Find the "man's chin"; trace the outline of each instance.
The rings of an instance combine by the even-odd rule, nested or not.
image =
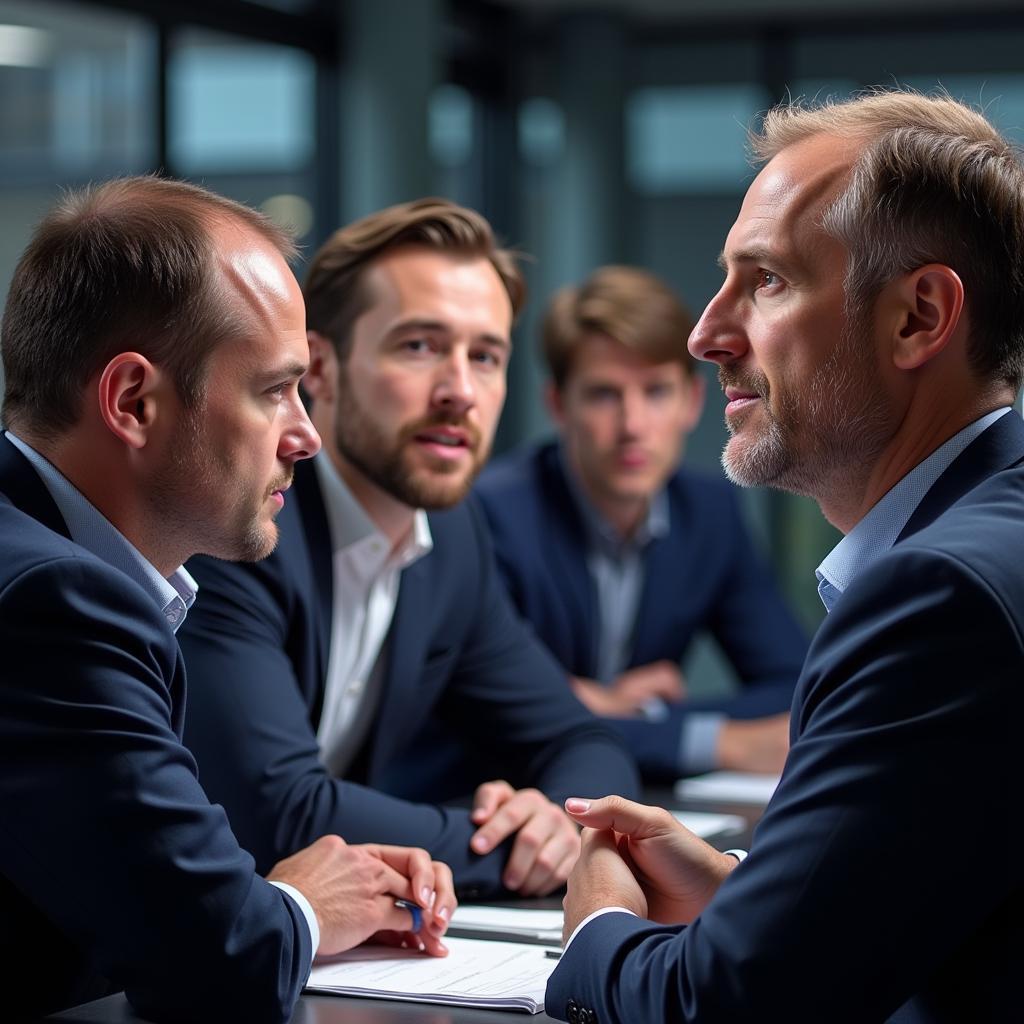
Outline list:
[[[443,510],[453,507],[463,500],[468,494],[476,475],[475,471],[456,474],[419,473],[409,480],[409,491],[416,497],[415,506],[428,510]]]

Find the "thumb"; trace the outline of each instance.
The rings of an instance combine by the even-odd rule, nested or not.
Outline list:
[[[483,783],[476,789],[474,796],[471,817],[474,822],[479,823],[487,821],[504,801],[507,797],[506,791],[510,791],[511,787],[506,782],[499,780]]]
[[[643,805],[615,795],[595,800],[569,798],[565,803],[566,812],[581,825],[597,829],[609,829],[636,839],[641,839],[675,830],[677,824],[671,814],[662,808]]]

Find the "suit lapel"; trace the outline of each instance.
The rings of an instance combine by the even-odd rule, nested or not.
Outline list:
[[[314,599],[318,621],[319,659],[321,670],[318,674],[317,690],[311,713],[313,722],[319,721],[322,710],[329,655],[333,610],[333,555],[328,522],[316,472],[311,459],[298,464],[295,469],[294,486],[315,590]]]
[[[6,495],[12,504],[50,529],[70,539],[70,535],[65,522],[47,489],[29,461],[6,437],[0,434],[0,492]]]
[[[928,491],[897,540],[902,540],[927,526],[965,494],[991,476],[1024,459],[1024,421],[1012,410],[1000,418],[973,441],[949,466]]]

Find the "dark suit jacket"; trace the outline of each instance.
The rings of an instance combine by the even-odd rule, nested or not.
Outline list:
[[[782,1019],[793,1023],[1006,1021],[1020,1018],[1020,952],[1024,947],[1024,891],[1018,854],[1024,834],[1019,806],[1022,777],[1018,738],[1024,703],[1024,426],[1013,412],[982,433],[937,481],[893,548],[854,580],[814,639],[795,694],[790,755],[779,787],[757,829],[750,855],[728,878],[707,908],[689,927],[662,927],[616,914],[597,919],[578,935],[549,982],[546,1007],[553,1016],[566,1013],[569,999],[595,1011],[602,1024],[700,1020],[701,1024]]]
[[[666,659],[679,664],[696,633],[709,631],[734,667],[743,689],[736,695],[686,701],[671,707],[669,717],[659,723],[636,720],[617,722],[646,776],[666,778],[678,777],[680,734],[688,712],[719,711],[741,719],[787,711],[806,650],[806,638],[783,603],[769,569],[755,551],[740,515],[734,488],[725,481],[682,468],[667,483],[670,524],[668,535],[652,541],[645,551],[643,584],[628,668]],[[587,565],[586,530],[565,476],[556,443],[521,450],[490,465],[475,488],[491,528],[497,559],[515,605],[569,673],[591,679],[596,675],[600,622],[596,591]]]
[[[54,1011],[123,987],[133,1004],[154,1020],[244,1019],[275,1022],[285,1020],[306,978],[311,952],[307,926],[293,901],[255,876],[252,858],[239,848],[221,808],[210,805],[196,778],[194,760],[180,742],[185,680],[178,646],[156,603],[133,580],[70,541],[63,521],[40,479],[21,453],[0,434],[0,746],[0,956],[5,1020]]]
[[[241,842],[265,866],[326,833],[338,833],[351,842],[372,841],[423,846],[452,867],[461,891],[495,891],[505,856],[481,858],[468,851],[473,830],[466,811],[409,803],[385,794],[426,798],[440,785],[432,755],[446,751],[437,731],[445,726],[468,742],[488,747],[503,763],[505,776],[515,785],[534,784],[556,799],[594,786],[635,791],[636,771],[619,741],[572,697],[559,668],[514,615],[496,573],[483,522],[467,504],[429,516],[434,550],[402,573],[394,618],[384,646],[386,664],[381,705],[349,777],[383,792],[330,777],[319,761],[316,737],[326,678],[332,608],[332,563],[329,530],[314,466],[306,462],[297,467],[295,485],[278,519],[280,538],[275,552],[261,563],[244,565],[203,558],[189,562],[201,593],[179,636],[193,684],[186,719],[186,738],[199,763],[204,786],[225,807]]]

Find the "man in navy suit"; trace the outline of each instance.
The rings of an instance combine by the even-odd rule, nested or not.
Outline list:
[[[318,451],[319,440],[298,397],[298,381],[309,364],[301,292],[284,259],[294,251],[289,238],[254,211],[187,184],[136,177],[69,196],[45,219],[16,268],[3,318],[2,349],[6,383],[0,465],[0,940],[6,1019],[23,1020],[123,988],[134,1005],[153,1020],[237,1019],[278,1022],[288,1019],[316,952],[343,951],[382,929],[409,929],[410,913],[395,898],[421,903],[425,925],[415,939],[437,956],[454,898],[450,873],[422,850],[350,845],[330,834],[272,867],[265,882],[198,781],[194,759],[180,741],[186,682],[175,634],[197,592],[181,561],[199,550],[234,558],[259,558],[271,551],[294,465]]]
[[[543,325],[543,351],[549,369],[548,405],[560,435],[559,442],[533,446],[492,463],[475,488],[492,530],[498,561],[515,604],[570,675],[578,697],[596,713],[615,719],[647,778],[667,779],[717,768],[779,773],[788,748],[788,710],[807,644],[744,527],[733,487],[725,481],[679,466],[685,439],[699,421],[705,388],[685,345],[694,321],[671,290],[653,274],[634,268],[611,266],[598,269],[581,286],[561,289],[550,304]],[[688,700],[680,663],[696,633],[707,630],[736,669],[741,693]]]
[[[755,141],[766,164],[750,188],[721,255],[726,278],[689,339],[692,353],[718,363],[731,436],[723,458],[733,480],[811,494],[845,537],[818,569],[820,593],[829,612],[810,649],[794,698],[791,748],[781,782],[755,833],[749,856],[719,854],[673,823],[665,812],[612,797],[566,803],[587,830],[565,902],[568,946],[547,987],[547,1011],[568,1020],[641,1023],[659,1021],[999,1021],[1019,1018],[1024,895],[1017,851],[1021,845],[1019,727],[1024,710],[1024,423],[1010,408],[1024,371],[1024,168],[1019,157],[982,116],[948,98],[882,92],[816,109],[783,106],[770,113]]]
[[[545,893],[563,884],[579,850],[578,831],[559,804],[578,787],[635,787],[636,770],[618,739],[573,698],[560,668],[515,615],[499,578],[481,516],[463,499],[488,453],[504,397],[512,318],[524,295],[519,269],[479,215],[447,201],[427,199],[383,210],[336,232],[313,258],[306,286],[311,366],[304,383],[324,446],[320,456],[296,472],[296,497],[279,518],[281,544],[267,560],[251,566],[200,558],[189,564],[204,590],[202,606],[183,629],[183,651],[196,687],[186,718],[186,736],[210,793],[225,806],[235,831],[260,864],[271,864],[325,829],[359,841],[415,843],[451,865],[461,892]],[[395,796],[436,803],[474,790],[472,811],[402,803]],[[468,745],[475,749],[474,775],[453,774],[449,760]]]

